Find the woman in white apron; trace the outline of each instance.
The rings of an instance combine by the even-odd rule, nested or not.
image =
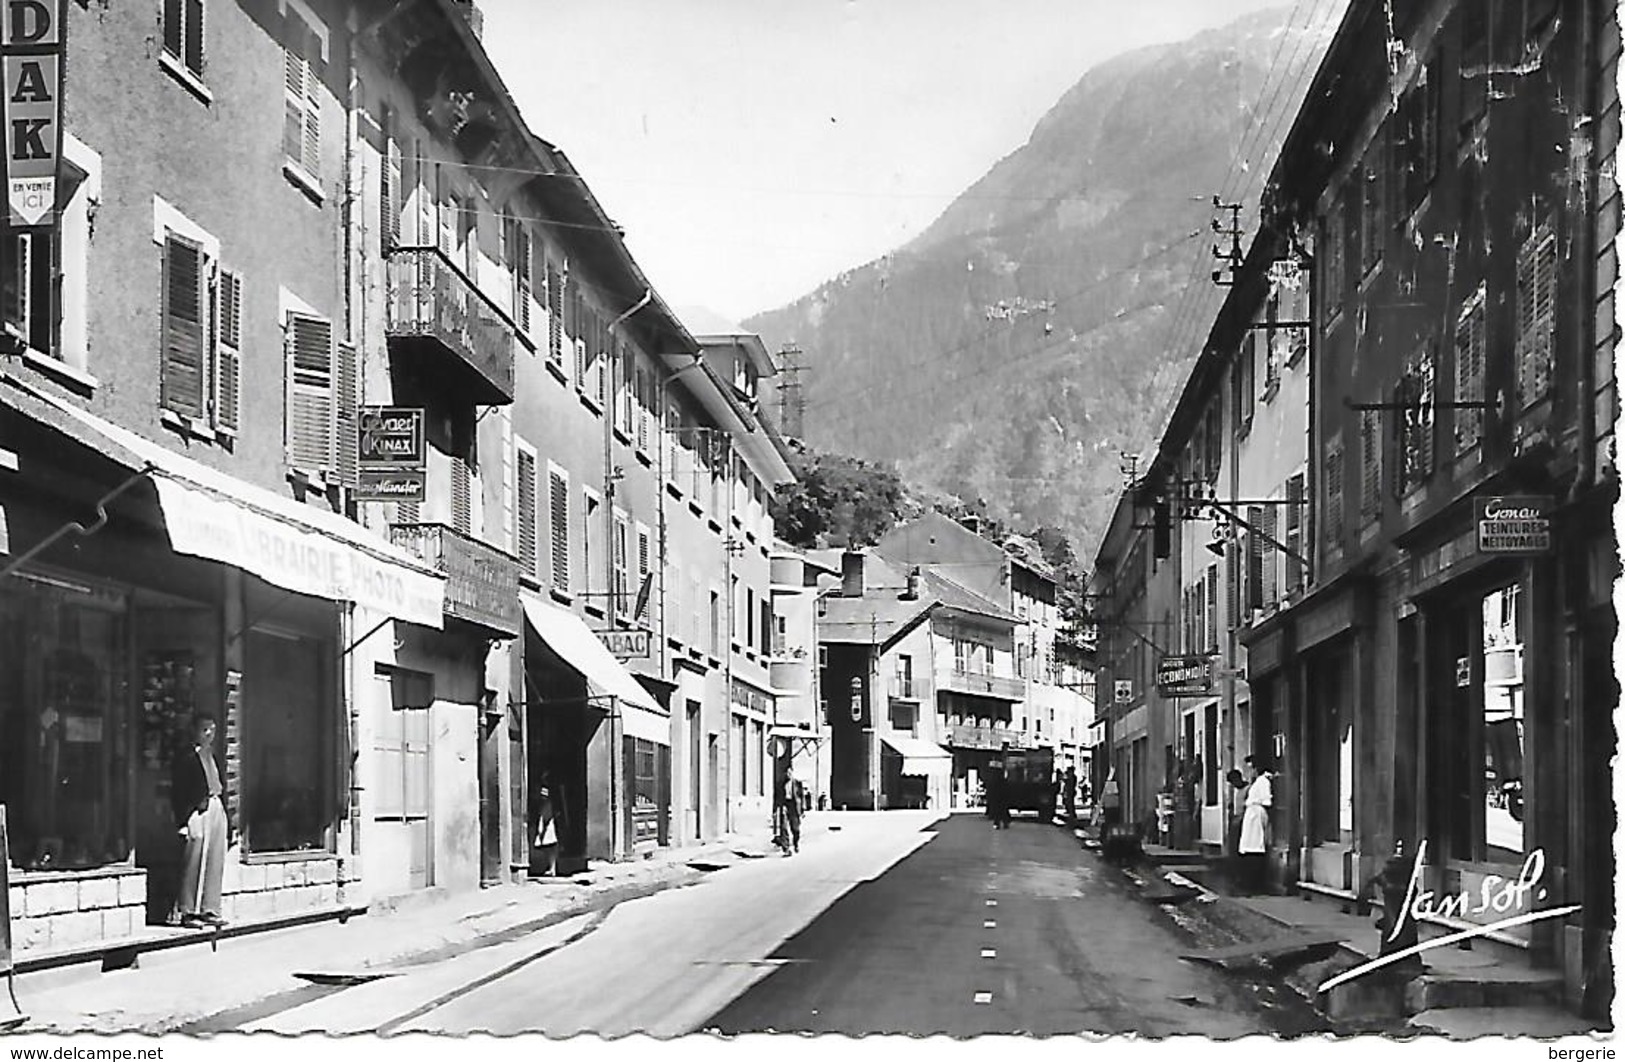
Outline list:
[[[1269,843],[1269,818],[1273,800],[1273,786],[1267,763],[1250,755],[1245,761],[1250,779],[1246,795],[1238,850],[1241,862],[1241,884],[1246,892],[1264,892],[1266,883],[1266,855]]]

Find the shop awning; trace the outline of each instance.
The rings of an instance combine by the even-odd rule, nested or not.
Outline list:
[[[905,735],[890,735],[882,734],[882,742],[903,758],[902,774],[923,776],[946,771],[949,767],[952,757],[948,751],[927,740]]]
[[[662,745],[670,745],[669,716],[576,614],[530,593],[521,591],[521,602],[528,624],[553,652],[585,677],[593,695],[604,700],[599,707],[610,709],[609,698],[613,697],[623,718],[623,734],[647,739]]]
[[[56,397],[13,381],[0,390],[0,402],[63,432],[133,470],[150,469],[173,551],[231,565],[282,589],[336,601],[346,601],[393,618],[437,629],[443,626],[445,580],[442,575],[358,525],[329,510],[303,504],[223,473],[102,419]]]

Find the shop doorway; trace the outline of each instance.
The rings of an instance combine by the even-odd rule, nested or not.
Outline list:
[[[691,699],[686,701],[686,722],[689,742],[687,770],[689,795],[688,804],[690,823],[688,833],[691,840],[699,840],[703,837],[701,815],[703,762],[702,757],[701,704]]]
[[[372,753],[376,805],[374,818],[382,833],[394,832],[405,857],[405,880],[399,883],[408,891],[421,890],[434,884],[432,801],[432,759],[430,713],[434,697],[433,675],[379,664],[375,676],[384,685],[389,706],[374,734]]]
[[[1469,863],[1520,864],[1528,847],[1523,800],[1527,789],[1524,685],[1525,603],[1520,585],[1513,583],[1496,587],[1442,611],[1433,659],[1434,689],[1440,709],[1434,715],[1430,736],[1433,812],[1430,832],[1444,844],[1450,859]]]

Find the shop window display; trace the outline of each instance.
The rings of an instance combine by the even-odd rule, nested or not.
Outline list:
[[[11,825],[13,859],[25,869],[63,869],[92,867],[125,861],[130,855],[130,743],[126,716],[128,597],[120,591],[70,578],[37,573],[8,578],[0,604],[0,803],[6,804]]]
[[[1483,810],[1482,842],[1491,858],[1521,857],[1525,847],[1523,823],[1523,647],[1520,629],[1518,587],[1514,585],[1488,594],[1482,602],[1483,642],[1482,690]]]
[[[329,828],[339,816],[332,776],[334,693],[328,655],[317,640],[254,629],[246,637],[246,662],[243,690],[242,750],[243,792],[242,833],[250,852],[324,851],[329,847]]]

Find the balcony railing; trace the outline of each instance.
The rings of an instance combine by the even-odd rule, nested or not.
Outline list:
[[[453,357],[463,370],[458,374],[477,405],[501,405],[513,402],[515,390],[515,347],[518,333],[507,314],[476,287],[437,247],[401,247],[391,251],[387,261],[388,288],[386,334],[393,343],[436,346]]]
[[[952,669],[944,672],[939,680],[939,689],[954,693],[967,694],[1011,701],[1020,701],[1025,694],[1025,682],[1020,679]]]
[[[1007,745],[1012,749],[1029,747],[1030,741],[1021,731],[1006,727],[959,724],[951,727],[948,733],[949,744],[954,747],[972,749],[999,749]]]
[[[391,524],[389,537],[393,543],[447,576],[444,614],[510,636],[521,632],[522,616],[519,600],[519,563],[516,558],[484,542],[442,524]]]

